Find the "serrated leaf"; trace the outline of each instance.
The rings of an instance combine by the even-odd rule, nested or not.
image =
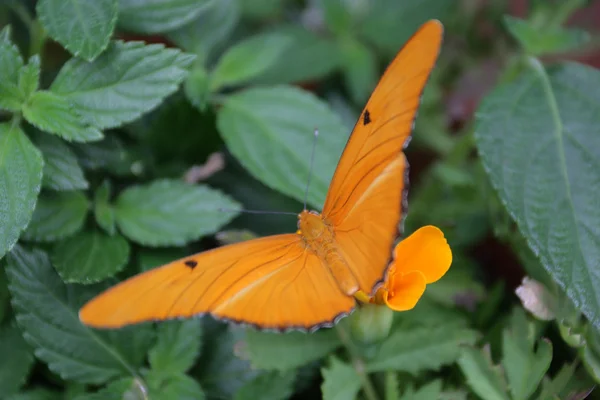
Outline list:
[[[253,367],[263,369],[268,369],[289,370],[306,364],[312,361],[320,359],[341,345],[339,339],[334,330],[324,330],[313,333],[292,332],[281,334],[248,330],[246,333],[246,341],[248,354]]]
[[[493,365],[489,355],[475,348],[467,347],[463,351],[458,363],[462,371],[466,378],[467,385],[479,396],[484,400],[510,400],[507,391],[507,386],[501,374],[501,370]]]
[[[17,326],[13,324],[0,327],[0,353],[2,356],[0,359],[0,391],[3,397],[16,393],[25,382],[34,363],[34,358],[32,350],[23,338],[21,332]]]
[[[52,254],[52,263],[64,282],[71,283],[82,283],[86,284],[98,282],[114,275],[123,269],[128,262],[130,249],[128,242],[121,236],[117,234],[110,236],[98,231],[84,231],[61,241],[54,247]]]
[[[361,381],[356,371],[352,366],[342,362],[335,357],[331,357],[328,366],[321,369],[323,380],[321,387],[322,396],[324,400],[336,400],[355,399],[361,388]]]
[[[345,80],[345,84],[355,104],[363,105],[368,99],[377,82],[379,72],[377,66],[377,61],[375,55],[371,49],[357,40],[350,38],[342,42],[341,50],[342,68]]]
[[[210,2],[210,0],[119,0],[119,26],[127,30],[143,33],[157,33],[171,31],[189,23],[197,17]]]
[[[239,210],[239,204],[226,195],[205,185],[191,185],[181,181],[169,180],[159,180],[149,184],[130,187],[119,195],[114,206],[115,215],[118,226],[125,236],[141,244],[155,246],[181,245],[205,235],[212,234],[235,217],[236,212],[224,212],[220,209]]]
[[[137,326],[116,331],[101,332],[82,325],[78,318],[78,310],[93,294],[97,294],[99,288],[94,289],[75,285],[65,285],[52,267],[46,254],[40,250],[26,250],[21,247],[15,247],[8,257],[7,274],[9,278],[13,306],[17,315],[17,322],[24,332],[24,337],[35,349],[36,357],[48,364],[49,369],[66,380],[92,384],[102,384],[115,377],[127,375],[135,376],[137,368],[142,363],[149,344],[152,339],[152,331],[148,325]]]
[[[113,128],[132,121],[157,106],[163,98],[174,92],[187,74],[186,68],[193,62],[194,56],[182,53],[175,49],[165,49],[163,45],[156,44],[146,45],[140,42],[126,42],[116,41],[111,44],[104,53],[90,63],[80,59],[71,59],[62,68],[49,89],[69,100],[79,115],[86,121],[102,129]]]
[[[590,34],[582,30],[551,26],[537,26],[534,22],[524,20],[507,15],[504,15],[504,23],[508,30],[513,36],[523,47],[525,51],[532,55],[540,55],[567,51],[575,49],[581,46],[590,40]]]
[[[600,156],[600,71],[570,62],[547,71],[532,58],[527,72],[514,82],[500,86],[485,99],[478,112],[475,127],[477,144],[486,170],[496,190],[530,246],[540,259],[544,267],[567,293],[574,303],[596,326],[600,326],[600,277],[595,273],[600,267],[600,233],[593,227],[600,225],[600,215],[596,211],[595,203],[599,194],[600,170],[598,162]]]
[[[261,34],[245,39],[228,49],[216,65],[211,74],[210,85],[211,90],[214,91],[224,86],[236,85],[247,81],[261,74],[279,59],[281,55],[290,44],[291,39],[281,34],[273,33],[275,34]]]
[[[150,365],[153,371],[166,375],[173,374],[182,374],[192,367],[199,354],[201,342],[202,334],[201,324],[199,319],[191,319],[184,321],[169,321],[159,324],[157,331],[157,342],[148,354]]]
[[[263,373],[251,380],[247,382],[237,391],[233,397],[234,400],[252,400],[260,398],[262,400],[285,400],[290,398],[294,391],[294,385],[296,378],[296,373],[293,369],[292,371],[279,372],[275,371]]]
[[[384,371],[389,369],[408,372],[413,374],[425,370],[437,370],[442,366],[455,362],[461,356],[461,346],[474,343],[478,337],[478,332],[462,328],[438,326],[434,328],[423,328],[399,329],[383,342],[376,355],[367,365],[367,370],[371,372]]]
[[[60,139],[54,136],[41,133],[33,138],[35,144],[42,153],[44,161],[42,186],[45,188],[60,191],[65,191],[81,189],[87,189],[89,185],[79,164],[77,158],[71,148]]]
[[[19,80],[18,84],[20,91],[25,98],[29,98],[33,92],[37,90],[39,86],[40,70],[40,60],[39,55],[33,55],[29,60],[27,65],[22,68],[19,72]]]
[[[6,254],[16,242],[21,232],[28,224],[33,214],[41,184],[42,178],[43,159],[39,150],[35,147],[16,123],[2,123],[0,127],[0,258]]]
[[[334,40],[320,36],[306,29],[296,25],[286,25],[273,30],[272,33],[284,35],[290,39],[291,43],[275,63],[252,82],[264,84],[275,84],[303,82],[321,78],[333,72],[340,64],[339,46]]]
[[[99,186],[94,195],[94,215],[97,223],[104,231],[110,235],[114,235],[116,232],[116,224],[114,211],[111,204],[109,203],[110,193],[110,185],[109,181],[104,181],[100,187]]]
[[[64,0],[40,0],[37,4],[37,14],[48,35],[61,44],[74,55],[91,61],[107,47],[117,19],[118,5],[118,0],[96,0],[92,1]]]
[[[11,30],[10,25],[6,25],[0,32],[0,108],[7,110],[16,112],[20,111],[22,104],[26,98],[18,87],[19,72],[23,69],[24,62],[17,47],[11,42],[10,38]]]
[[[168,32],[167,37],[179,47],[187,51],[200,55],[206,61],[215,49],[224,43],[236,26],[240,17],[240,12],[237,0],[221,0],[209,2],[196,19],[190,23],[176,30]]]
[[[249,89],[227,97],[217,117],[217,126],[229,149],[249,172],[268,186],[303,202],[309,171],[310,156],[314,138],[313,130],[317,127],[320,133],[316,149],[308,198],[308,202],[320,210],[322,206],[335,168],[348,137],[349,133],[340,120],[327,105],[310,93],[295,88],[283,87]]]
[[[79,191],[69,191],[65,192],[45,192],[39,198],[31,221],[23,235],[25,239],[34,241],[43,242],[55,241],[72,235],[81,229],[85,221],[89,205],[88,201],[84,193]]]
[[[84,142],[99,140],[103,137],[102,133],[96,128],[84,122],[83,120],[65,97],[55,93],[47,91],[39,91],[32,94],[23,105],[22,109],[24,117],[33,125],[40,129],[57,135],[69,141]]]
[[[160,374],[155,374],[152,370],[146,377],[149,388],[149,399],[162,399],[203,400],[206,398],[201,386],[196,380],[184,374],[178,374],[165,377]]]

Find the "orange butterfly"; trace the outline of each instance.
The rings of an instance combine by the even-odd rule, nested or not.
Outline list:
[[[387,69],[366,105],[347,143],[332,180],[322,213],[304,210],[298,216],[298,229],[296,233],[271,236],[226,246],[187,257],[128,279],[94,298],[81,309],[79,317],[86,325],[104,328],[115,328],[144,321],[186,317],[209,313],[217,318],[246,323],[262,328],[287,329],[313,329],[332,325],[356,306],[355,294],[359,291],[373,295],[383,281],[405,207],[408,166],[403,150],[408,143],[424,86],[436,61],[442,41],[443,27],[439,21],[432,20],[425,23],[405,45]]]

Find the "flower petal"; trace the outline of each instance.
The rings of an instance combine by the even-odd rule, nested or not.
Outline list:
[[[413,271],[402,275],[397,274],[395,278],[394,286],[388,288],[388,292],[383,295],[384,299],[387,306],[396,311],[405,311],[413,308],[424,293],[426,286],[425,277],[420,271]]]
[[[452,253],[442,231],[434,226],[426,226],[421,228],[399,243],[394,250],[394,262],[397,273],[404,274],[413,271],[419,271],[424,275],[426,284],[435,282],[441,278],[448,270],[452,262]]]

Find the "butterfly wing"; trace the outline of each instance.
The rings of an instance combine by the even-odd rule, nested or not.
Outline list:
[[[307,329],[331,324],[340,316],[351,311],[355,304],[354,300],[341,292],[333,278],[317,256],[307,251],[300,236],[295,234],[286,234],[267,237],[226,246],[184,258],[133,277],[109,289],[86,304],[80,311],[80,320],[90,326],[105,328],[116,328],[145,321],[189,317],[205,313],[209,313],[218,318],[237,321],[275,329],[300,328]]]
[[[405,45],[388,67],[363,110],[346,146],[332,180],[322,214],[334,227],[339,248],[359,282],[360,289],[368,293],[373,291],[384,275],[405,207],[403,201],[407,183],[408,166],[402,151],[409,141],[423,89],[436,61],[442,41],[443,27],[439,21],[432,20],[424,24]]]

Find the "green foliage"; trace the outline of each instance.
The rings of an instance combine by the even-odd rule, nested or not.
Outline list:
[[[583,399],[600,380],[600,312],[598,187],[600,76],[594,67],[564,60],[566,54],[597,56],[597,45],[577,16],[595,12],[587,0],[531,1],[526,15],[508,15],[504,2],[482,2],[477,6],[451,0],[376,1],[204,0],[8,0],[0,4],[0,397],[10,400],[109,399],[300,399],[304,398],[386,400],[532,400]],[[440,281],[430,285],[414,309],[400,314],[378,305],[361,306],[333,327],[311,332],[266,332],[205,317],[148,323],[116,329],[94,329],[81,324],[78,314],[82,304],[125,278],[197,252],[267,234],[295,231],[295,217],[241,213],[240,209],[300,212],[311,170],[307,208],[320,210],[340,155],[363,106],[387,63],[422,23],[435,17],[444,22],[445,37],[440,59],[427,86],[407,158],[411,165],[409,204],[404,236],[427,224],[439,225],[453,250],[453,267]],[[311,168],[315,129],[319,132]],[[122,301],[136,302],[135,292]],[[274,305],[265,300],[265,312]]]

